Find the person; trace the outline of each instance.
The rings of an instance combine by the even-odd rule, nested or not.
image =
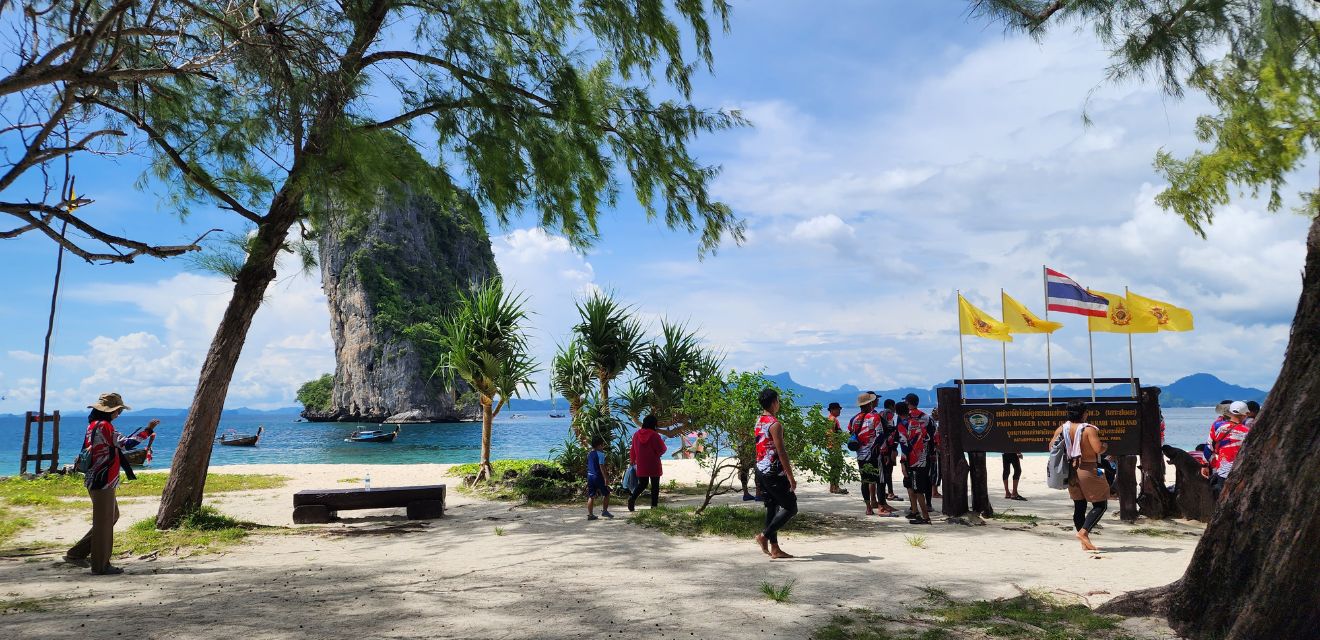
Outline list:
[[[635,470],[636,484],[628,499],[628,511],[635,511],[635,501],[649,483],[651,508],[655,508],[658,504],[660,480],[663,472],[661,459],[667,448],[663,438],[657,433],[658,419],[653,415],[648,415],[643,419],[642,428],[637,430],[633,436],[630,449],[630,458]]]
[[[907,490],[911,506],[909,520],[910,524],[928,525],[932,523],[929,514],[929,502],[932,488],[929,464],[930,454],[930,432],[925,414],[919,411],[914,413],[905,401],[896,403],[895,409],[898,420],[898,435],[903,455],[903,466],[904,486]]]
[[[602,511],[601,515],[607,518],[614,518],[609,511],[610,490],[605,461],[605,450],[606,440],[597,434],[592,440],[592,450],[588,453],[587,462],[587,486],[588,498],[587,502],[588,520],[597,520],[598,518],[594,513],[594,504],[596,497],[602,497]]]
[[[764,530],[755,537],[762,551],[774,559],[794,557],[780,549],[777,533],[798,511],[796,485],[791,462],[787,454],[784,443],[783,427],[777,418],[780,407],[779,393],[773,388],[767,387],[760,392],[758,399],[762,412],[754,426],[754,437],[756,457],[755,470],[756,485],[762,490],[766,513]]]
[[[843,431],[840,425],[839,418],[842,408],[838,402],[829,402],[827,409],[827,418],[830,424],[827,434],[827,444],[829,491],[833,494],[847,494],[849,490],[839,487],[839,481],[844,461],[840,442]]]
[[[1247,406],[1248,411],[1247,418],[1244,422],[1249,428],[1253,427],[1260,409],[1260,404],[1256,401],[1252,400],[1245,403]]]
[[[861,477],[861,495],[866,506],[866,515],[877,515],[888,516],[894,512],[880,494],[878,465],[881,452],[885,444],[882,439],[883,432],[880,415],[875,409],[878,403],[878,397],[870,392],[862,392],[857,399],[858,412],[849,422],[849,433],[857,439],[856,459]]]
[[[1021,465],[1022,453],[1019,452],[1015,453],[1002,453],[1002,460],[1003,467],[1002,478],[1005,490],[1005,499],[1024,501],[1027,500],[1018,493],[1019,482],[1022,472]],[[1011,491],[1009,486],[1010,472],[1012,476],[1012,486]]]
[[[1067,421],[1058,427],[1051,438],[1051,445],[1061,438],[1068,446],[1068,455],[1073,470],[1069,479],[1069,494],[1074,503],[1073,519],[1077,537],[1084,549],[1092,551],[1098,550],[1088,537],[1106,511],[1110,487],[1098,470],[1099,459],[1106,453],[1107,445],[1101,442],[1098,427],[1085,422],[1089,407],[1082,401],[1072,401],[1067,406]],[[1091,503],[1091,509],[1087,513],[1087,502]]]
[[[884,399],[883,408],[880,412],[884,430],[883,436],[886,443],[881,455],[881,473],[884,486],[886,500],[891,502],[903,500],[894,491],[893,474],[896,463],[896,415],[894,411],[895,401],[891,399]]]
[[[1228,409],[1229,419],[1215,435],[1212,453],[1208,466],[1202,468],[1202,475],[1210,480],[1211,488],[1214,498],[1218,500],[1244,441],[1251,428],[1246,422],[1249,417],[1250,410],[1246,402],[1234,401]]]
[[[130,408],[124,403],[120,394],[111,392],[100,395],[96,403],[89,406],[88,425],[83,444],[90,456],[84,476],[84,483],[92,502],[92,525],[88,532],[64,554],[63,560],[68,563],[89,568],[95,575],[115,575],[123,573],[123,569],[110,565],[110,558],[113,546],[113,528],[119,517],[116,494],[122,470],[131,480],[135,477],[122,452],[137,446],[141,439],[150,438],[160,420],[153,420],[133,438],[125,438],[114,429],[113,421]]]
[[[1214,443],[1217,432],[1229,421],[1229,411],[1232,401],[1225,399],[1216,405],[1216,414],[1209,429],[1209,433],[1205,442],[1196,446],[1195,450],[1200,453],[1201,461],[1204,466],[1208,467],[1211,458],[1213,454]],[[1203,476],[1206,472],[1203,468]]]

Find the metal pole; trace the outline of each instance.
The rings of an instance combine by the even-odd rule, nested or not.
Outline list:
[[[959,320],[958,325],[959,347],[960,353],[960,390],[962,398],[966,399],[965,387],[966,383],[965,366],[962,331],[962,312],[961,295],[960,290],[956,290],[958,301],[958,316]]]
[[[1052,404],[1052,370],[1051,347],[1051,334],[1046,333],[1047,347],[1047,402]],[[1045,306],[1045,320],[1049,321],[1048,282],[1046,272],[1046,267],[1042,264],[1042,276]]]
[[[1088,330],[1088,349],[1090,364],[1090,376],[1092,396],[1092,401],[1096,401],[1096,389],[1093,348],[1093,333],[1090,326],[1090,316],[1088,316],[1087,324]],[[1091,292],[1088,288],[1087,293]]]
[[[1003,365],[1004,388],[1003,386],[1005,404],[1008,404],[1009,400],[1008,377],[1006,358],[1006,342],[1001,341],[1001,353]],[[1005,310],[1003,302],[1004,291],[1001,287],[1001,320],[1006,320]]]
[[[1129,351],[1129,367],[1130,379],[1132,390],[1132,394],[1134,398],[1139,398],[1139,394],[1135,378],[1132,333],[1130,330],[1127,335]],[[1129,290],[1125,285],[1125,300],[1128,296]],[[1130,305],[1129,312],[1130,314]]]

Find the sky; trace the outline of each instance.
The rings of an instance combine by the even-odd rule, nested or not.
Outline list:
[[[697,238],[647,223],[637,204],[625,198],[602,221],[602,241],[584,254],[536,226],[531,215],[491,229],[495,258],[504,279],[530,299],[534,350],[543,367],[575,321],[574,301],[595,291],[613,291],[657,331],[660,319],[688,323],[737,370],[790,371],[797,381],[820,388],[926,386],[961,375],[955,292],[996,314],[1000,288],[1042,313],[1042,264],[1101,291],[1131,290],[1193,310],[1197,331],[1133,336],[1135,375],[1157,385],[1202,370],[1237,384],[1268,388],[1278,374],[1298,296],[1307,220],[1289,211],[1272,213],[1248,193],[1219,210],[1205,240],[1153,202],[1163,185],[1151,162],[1160,148],[1181,156],[1197,148],[1194,121],[1211,108],[1196,95],[1175,101],[1148,83],[1106,84],[1107,53],[1088,32],[1061,28],[1038,43],[968,17],[965,2],[835,1],[824,12],[817,3],[762,0],[735,5],[730,30],[715,41],[715,71],[695,81],[695,103],[740,110],[755,126],[702,137],[692,146],[703,161],[723,166],[713,191],[748,223],[746,241],[699,260]],[[228,299],[229,281],[191,269],[186,261],[143,258],[131,265],[91,265],[66,257],[49,373],[50,407],[81,408],[103,391],[117,390],[135,407],[187,407],[208,345]],[[226,406],[291,407],[299,384],[335,368],[328,313],[317,272],[306,274],[284,264],[249,334]],[[56,252],[53,243],[30,234],[0,243],[0,284],[9,296],[0,310],[0,414],[34,410]],[[163,186],[141,178],[146,165],[139,157],[77,159],[79,191],[97,201],[82,212],[109,230],[158,242],[187,242],[209,228],[241,231],[236,216],[201,206],[181,221],[160,204]],[[999,343],[966,338],[963,361],[968,377],[1001,376],[1004,357],[1012,377],[1043,377],[1047,371],[1044,336],[1019,336],[1002,355]],[[1082,317],[1053,315],[1066,324],[1050,342],[1055,377],[1088,375],[1088,338]],[[1127,376],[1129,364],[1126,336],[1096,333],[1092,345],[1097,376]]]

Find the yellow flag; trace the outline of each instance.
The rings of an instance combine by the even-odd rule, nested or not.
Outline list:
[[[983,338],[1008,342],[1012,341],[1007,325],[969,303],[966,299],[959,295],[960,314],[960,333]]]
[[[1062,327],[1061,323],[1043,320],[1034,315],[1029,309],[1005,293],[1001,292],[1004,318],[1004,323],[1007,327],[1010,334],[1037,333],[1051,333]]]
[[[1190,331],[1194,329],[1193,314],[1188,310],[1157,300],[1128,292],[1128,299],[1129,305],[1134,316],[1154,318],[1159,331]]]
[[[1109,300],[1109,308],[1107,317],[1088,317],[1090,330],[1094,332],[1135,333],[1153,333],[1158,331],[1158,325],[1154,316],[1147,314],[1138,315],[1133,312],[1131,305],[1125,296],[1093,290],[1089,290],[1092,294],[1104,297]]]

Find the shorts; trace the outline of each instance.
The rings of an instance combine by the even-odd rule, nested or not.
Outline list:
[[[904,479],[903,486],[908,489],[911,489],[919,493],[931,493],[932,481],[929,467],[923,466],[913,468],[909,466],[908,473]]]
[[[857,462],[861,478],[861,482],[871,484],[878,483],[880,479],[878,470],[873,463],[863,460],[858,460]]]
[[[587,486],[588,497],[607,497],[611,495],[611,491],[602,478],[598,477],[588,477]]]

